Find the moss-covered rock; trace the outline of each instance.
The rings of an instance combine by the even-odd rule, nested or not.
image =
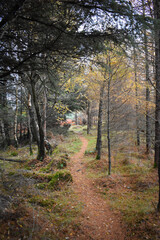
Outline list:
[[[57,171],[53,176],[49,183],[48,182],[48,186],[49,188],[53,188],[55,189],[59,186],[60,182],[72,182],[72,176],[70,172],[65,170],[60,170],[62,171]]]
[[[34,172],[27,172],[22,174],[24,175],[24,176],[28,178],[32,178],[40,182],[49,182],[52,178],[54,175],[53,174],[49,174]]]

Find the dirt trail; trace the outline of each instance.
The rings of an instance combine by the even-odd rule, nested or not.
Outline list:
[[[124,230],[122,226],[120,218],[112,212],[106,202],[95,190],[91,179],[87,178],[85,170],[85,166],[83,163],[83,159],[84,153],[87,147],[88,142],[84,137],[80,136],[80,138],[83,144],[81,150],[71,158],[71,164],[70,168],[73,178],[73,187],[75,191],[79,197],[80,201],[84,204],[83,213],[80,230],[77,235],[74,239],[79,240],[88,240],[92,239],[97,240],[124,240],[125,238]]]

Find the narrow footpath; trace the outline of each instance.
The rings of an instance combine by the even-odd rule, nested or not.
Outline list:
[[[122,223],[119,216],[114,214],[107,205],[106,201],[102,198],[100,194],[95,191],[93,184],[93,180],[88,178],[87,177],[85,169],[85,164],[83,164],[83,160],[84,154],[88,144],[87,140],[83,137],[79,136],[82,142],[82,146],[80,151],[71,158],[70,170],[73,177],[73,186],[74,192],[78,195],[79,199],[83,204],[84,206],[81,219],[80,231],[77,234],[76,238],[73,239],[80,240],[125,240],[125,230],[122,226]]]

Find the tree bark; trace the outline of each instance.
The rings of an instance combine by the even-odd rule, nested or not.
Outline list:
[[[91,109],[90,111],[91,106],[90,102],[88,99],[87,113],[87,134],[90,134],[91,124]]]
[[[14,127],[14,137],[15,147],[18,148],[18,144],[17,131],[17,124],[18,110],[18,87],[16,87],[16,105],[15,112]]]
[[[45,140],[47,136],[46,127],[46,115],[47,101],[46,86],[44,86],[44,97],[43,112],[43,120],[44,134],[44,135]]]
[[[144,29],[144,42],[145,58],[145,64],[146,80],[146,153],[149,154],[151,149],[151,126],[150,119],[149,114],[150,116],[149,106],[150,98],[149,81],[149,59],[148,48],[147,43],[148,45],[147,36],[146,29]],[[143,15],[145,18],[145,9],[144,0],[142,0],[143,10]]]
[[[23,105],[22,101],[23,103],[22,99],[23,101],[22,96],[22,85],[21,87],[21,98],[20,102],[21,100],[20,111],[20,139],[22,139],[22,134],[23,126],[22,113],[22,107],[23,109],[22,105]]]
[[[28,112],[28,123],[29,137],[29,141],[30,151],[30,155],[32,155],[33,154],[32,145],[33,138],[31,128],[31,121],[29,111]]]
[[[32,91],[33,101],[35,108],[38,124],[39,129],[39,133],[40,141],[38,147],[38,154],[37,159],[42,160],[44,159],[45,155],[44,137],[44,132],[43,128],[42,119],[41,117],[38,103],[35,91],[35,84],[31,79],[31,85]]]
[[[108,148],[108,165],[109,163],[108,168],[108,175],[112,174],[111,173],[111,150],[110,135],[110,92],[111,76],[111,70],[110,55],[108,60],[109,64],[109,72],[108,87],[108,94],[107,99],[108,97],[107,116],[107,132]]]
[[[103,108],[103,98],[104,94],[105,82],[107,81],[103,81],[102,85],[100,89],[100,93],[99,106],[98,121],[97,137],[97,141],[96,145],[97,155],[96,159],[101,159],[101,155],[102,141],[102,124]]]
[[[32,105],[31,96],[29,93],[28,98],[28,105],[29,119],[31,132],[32,136],[37,143],[37,146],[39,146],[39,141],[40,143],[39,136],[39,135],[36,122],[35,117],[34,111]]]
[[[136,55],[136,51],[134,46],[134,67],[135,83],[135,89],[136,103],[136,107],[135,105],[136,109],[136,142],[137,146],[140,146],[140,135],[139,122],[139,118],[138,109],[139,111],[138,102],[138,85],[137,72],[137,68]]]
[[[160,213],[160,24],[157,23],[157,25],[155,25],[155,72],[156,90],[156,99],[155,122],[155,162],[158,166],[159,185],[159,198],[157,208],[157,209]],[[158,0],[154,0],[154,11],[155,19],[160,21],[160,1]]]
[[[2,100],[3,115],[2,119],[3,119],[4,128],[5,136],[5,146],[9,146],[11,143],[9,129],[8,117],[7,98],[7,89],[6,82],[3,87]]]

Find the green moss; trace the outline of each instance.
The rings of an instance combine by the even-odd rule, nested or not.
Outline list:
[[[25,177],[37,179],[42,180],[48,182],[51,180],[54,175],[52,174],[48,174],[33,172],[26,172],[28,173],[24,173],[24,175]]]
[[[29,200],[30,203],[40,205],[38,206],[49,208],[47,207],[51,208],[55,202],[53,199],[47,198],[43,198],[39,196],[35,196],[30,199]]]
[[[49,164],[47,166],[40,169],[41,172],[49,173],[52,169],[51,169],[54,164],[54,161],[56,160],[51,160]]]
[[[14,151],[10,153],[10,156],[18,156],[18,152],[16,151]]]
[[[56,188],[58,186],[59,182],[72,182],[72,177],[69,171],[62,170],[57,172],[52,176],[52,177],[49,183],[48,182],[48,187],[51,188]]]
[[[24,169],[29,170],[33,169],[32,168],[28,166],[25,166]]]
[[[67,163],[65,159],[62,159],[57,162],[57,167],[58,169],[62,169],[66,167],[67,165]]]
[[[35,185],[37,186],[36,187],[39,189],[45,189],[47,185],[47,183],[39,183]]]
[[[12,171],[7,174],[10,176],[12,176],[16,174],[16,173]]]

